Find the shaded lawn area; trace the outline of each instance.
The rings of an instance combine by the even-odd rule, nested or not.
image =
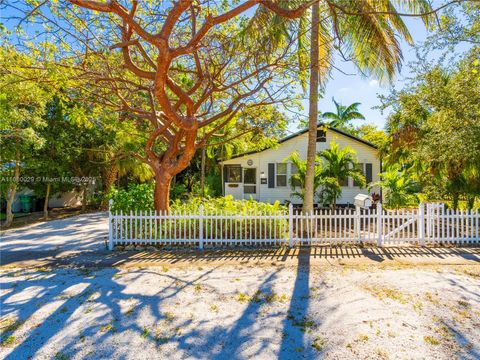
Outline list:
[[[136,268],[63,268],[59,269],[43,268],[25,269],[3,268],[0,276],[1,336],[0,358],[12,359],[41,358],[74,359],[139,359],[152,358],[257,359],[368,358],[426,358],[447,359],[453,357],[480,358],[480,265],[380,268],[373,266],[363,268],[343,266],[311,266],[308,257],[298,257],[299,263],[292,266],[255,266],[242,264]]]

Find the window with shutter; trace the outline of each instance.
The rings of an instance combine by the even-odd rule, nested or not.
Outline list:
[[[298,170],[295,164],[291,164],[291,178],[290,182],[291,186],[296,187],[300,187],[301,185],[301,183],[299,179],[295,179],[293,176],[293,175],[298,174]]]
[[[364,176],[365,176],[365,168],[364,163],[358,163],[358,167]],[[354,181],[354,186],[360,186],[360,184],[358,182]]]
[[[276,166],[276,186],[279,187],[286,187],[287,185],[287,164],[285,163],[277,163]]]

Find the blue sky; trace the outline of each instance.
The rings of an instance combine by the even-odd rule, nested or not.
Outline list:
[[[336,101],[346,105],[355,102],[360,102],[361,104],[359,108],[360,112],[365,115],[366,120],[356,120],[353,124],[372,123],[383,129],[386,122],[386,114],[381,114],[380,110],[372,109],[372,107],[379,105],[378,94],[388,94],[389,90],[392,85],[398,88],[402,87],[403,80],[408,74],[408,68],[406,65],[411,61],[415,60],[415,51],[411,46],[402,41],[402,51],[404,59],[402,68],[400,72],[393,81],[391,85],[380,85],[376,79],[372,78],[365,78],[358,74],[352,63],[341,61],[336,61],[335,66],[343,71],[334,70],[329,81],[326,86],[326,91],[323,97],[319,102],[319,111],[323,112],[335,110],[332,100],[334,96]],[[421,20],[412,18],[403,18],[410,31],[415,43],[423,42],[427,36],[427,32]],[[303,102],[305,117],[308,113],[308,94]],[[292,123],[291,130],[297,130],[297,125]]]

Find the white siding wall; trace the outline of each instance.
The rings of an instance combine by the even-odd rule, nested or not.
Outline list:
[[[282,187],[268,188],[268,184],[260,184],[260,175],[262,171],[268,178],[268,163],[275,163],[282,162],[293,152],[298,151],[302,159],[306,159],[308,133],[305,133],[279,144],[277,148],[268,149],[261,152],[232,159],[223,162],[224,165],[238,164],[244,167],[257,167],[257,193],[255,199],[264,202],[273,202],[277,200],[281,202],[287,200],[297,204],[301,203],[300,199],[291,196],[292,191],[289,183],[291,168],[289,164],[287,167],[287,187]],[[326,136],[326,142],[317,142],[317,152],[330,147],[330,142],[334,141],[342,147],[349,146],[357,152],[357,158],[359,163],[372,163],[372,182],[379,181],[380,163],[377,150],[367,145],[343,135],[327,129]],[[342,195],[337,204],[352,204],[355,196],[359,193],[368,194],[367,189],[362,189],[353,186],[353,180],[349,178],[349,187],[342,187]],[[232,195],[228,186],[225,186],[225,195]],[[251,166],[247,164],[248,159],[253,161]],[[378,189],[373,190],[378,193]],[[315,198],[315,203],[319,200]]]

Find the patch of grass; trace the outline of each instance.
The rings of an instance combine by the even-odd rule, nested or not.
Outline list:
[[[97,299],[101,296],[100,292],[96,291],[97,292],[94,292],[88,297],[86,301],[91,302],[95,301]]]
[[[307,317],[303,317],[303,318],[299,320],[294,318],[293,319],[292,325],[296,327],[298,327],[304,332],[309,332],[316,326],[315,322]]]
[[[106,332],[116,332],[116,329],[112,323],[108,323],[110,324],[104,325],[100,328],[100,331],[105,333]]]
[[[362,288],[373,296],[383,301],[390,299],[398,302],[402,304],[406,304],[408,300],[407,296],[402,293],[397,289],[387,287],[378,285],[374,286],[368,286],[366,285]]]
[[[425,298],[431,303],[435,305],[439,305],[440,303],[437,297],[430,293],[431,292],[426,292],[425,294]]]
[[[247,294],[243,293],[239,293],[237,297],[237,301],[240,302],[246,302],[250,300],[250,298]]]
[[[80,273],[78,274],[87,277],[92,275],[93,270],[94,269],[85,267],[81,267],[76,270]]]
[[[420,302],[415,302],[414,304],[413,302],[413,307],[414,311],[418,312],[416,313],[421,313],[423,308],[423,304]]]
[[[13,344],[14,342],[15,344],[16,338],[12,335],[11,335],[7,337],[2,341],[2,344],[1,342],[2,347],[5,347]]]
[[[162,314],[164,315],[166,321],[171,322],[173,321],[175,317],[173,313],[170,312],[166,312]]]
[[[9,332],[13,332],[19,328],[23,323],[22,321],[18,321],[16,318],[12,317],[8,317],[3,319],[0,321],[0,334]]]
[[[441,342],[437,339],[431,336],[424,336],[424,341],[429,344],[432,345],[439,345],[440,343]]]
[[[86,309],[85,314],[89,314],[88,313],[92,312],[93,308],[94,307],[90,307]]]
[[[218,306],[215,304],[211,304],[210,307],[211,310],[215,312],[218,312]]]
[[[376,353],[380,359],[387,360],[389,359],[389,355],[388,354],[385,350],[378,348],[376,349]]]
[[[356,341],[359,342],[365,342],[369,340],[369,336],[366,334],[359,334],[357,337]]]
[[[150,332],[148,328],[146,327],[144,327],[143,330],[142,334],[141,332],[141,337],[143,338],[147,338],[149,336]]]
[[[170,339],[169,337],[163,336],[161,337],[156,337],[156,340],[158,344],[163,344],[167,343]]]
[[[162,272],[166,272],[165,273],[169,271],[169,268],[165,266],[162,266]]]
[[[463,300],[459,300],[458,303],[458,305],[462,307],[469,308],[470,306],[470,305],[467,301]]]
[[[55,355],[54,359],[57,360],[69,360],[70,358],[69,356],[61,352],[57,352]]]
[[[202,289],[201,284],[196,284],[194,288],[195,293],[197,293],[197,294],[201,292]]]
[[[315,338],[312,344],[312,346],[315,350],[319,351],[319,352],[323,350],[325,346],[325,340],[320,337],[316,337],[318,338]]]
[[[288,301],[288,298],[286,294],[279,295],[275,293],[270,293],[272,294],[267,294],[265,297],[265,301],[268,303],[275,302],[279,302],[284,303]]]

